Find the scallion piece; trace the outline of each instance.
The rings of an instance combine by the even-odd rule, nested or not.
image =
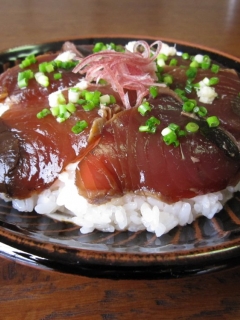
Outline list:
[[[40,72],[45,73],[46,71],[46,67],[48,62],[43,62],[41,63],[40,63],[38,67],[39,71]]]
[[[183,137],[187,135],[186,131],[184,130],[179,130],[177,133],[178,138],[179,137]]]
[[[143,102],[138,108],[138,112],[143,116],[145,116],[148,111],[151,111],[151,108],[149,102]]]
[[[171,131],[178,132],[180,128],[180,126],[174,123],[172,123],[168,125],[168,127]]]
[[[167,145],[171,145],[172,143],[176,148],[179,144],[179,140],[178,142],[177,136],[175,132],[170,130],[170,132],[164,135],[163,136],[163,140]]]
[[[174,58],[170,60],[169,65],[170,66],[177,66],[178,61],[176,61],[178,60]]]
[[[206,120],[210,128],[211,127],[215,127],[219,126],[220,122],[217,116],[211,116],[206,119]]]
[[[168,59],[167,55],[166,55],[162,53],[160,53],[159,55],[158,53],[157,60],[161,60],[161,59],[165,61]]]
[[[49,79],[45,74],[41,72],[37,72],[35,75],[35,78],[38,83],[42,86],[45,87],[49,86]]]
[[[151,86],[149,89],[150,95],[154,98],[156,98],[158,94],[158,90],[156,86]]]
[[[75,103],[69,102],[66,106],[67,111],[71,112],[69,113],[74,113],[76,110],[76,106],[73,104]]]
[[[189,67],[191,68],[187,69],[186,74],[187,77],[191,79],[194,79],[196,77],[198,69],[193,67]]]
[[[199,128],[198,124],[193,122],[189,122],[185,127],[186,131],[190,133],[194,133],[198,131],[199,129]]]
[[[166,74],[164,75],[163,76],[163,82],[168,85],[169,85],[173,83],[173,77],[171,75],[167,74]]]
[[[151,117],[146,121],[145,125],[139,127],[139,131],[142,132],[155,133],[157,128],[158,127],[156,126],[160,124],[160,120],[155,117]]]
[[[22,69],[27,67],[31,65],[32,64],[36,63],[37,60],[36,59],[35,55],[32,54],[28,56],[19,64],[20,69],[21,67]]]
[[[82,131],[88,127],[88,123],[84,120],[80,120],[82,121],[79,121],[73,126],[71,130],[72,130],[73,133],[78,134],[82,132]]]
[[[59,106],[55,106],[57,107],[51,107],[51,109],[50,109],[53,116],[56,117],[59,115]]]
[[[110,95],[110,104],[115,104],[116,102],[116,98],[112,95]]]
[[[53,76],[55,80],[58,80],[62,78],[62,74],[60,73],[55,73]]]
[[[188,112],[192,112],[195,106],[195,103],[189,100],[185,102],[184,101],[183,108],[182,106],[183,111]]]
[[[184,53],[183,52],[182,57],[184,60],[188,60],[190,57],[188,53]]]
[[[219,78],[217,77],[213,77],[209,79],[209,86],[215,85],[219,83]]]
[[[205,107],[201,106],[200,105],[199,110],[197,114],[201,117],[202,117],[206,116],[208,111],[207,110]]]
[[[34,76],[33,72],[31,71],[33,70],[26,70],[18,73],[18,77],[17,79],[19,88],[23,88],[28,86],[28,84],[29,80],[33,78]]]
[[[38,113],[37,114],[37,118],[40,119],[44,118],[45,117],[50,114],[51,114],[51,111],[48,109],[46,108],[44,109]]]
[[[92,101],[86,101],[86,104],[82,105],[82,107],[85,111],[89,111],[93,110],[96,106],[95,105]]]
[[[213,73],[218,73],[220,68],[218,65],[214,64],[213,65],[212,63],[211,70]]]
[[[103,50],[106,50],[106,47],[104,43],[100,42],[99,42],[95,44],[93,50],[94,53],[99,52]]]
[[[201,68],[205,70],[209,69],[210,67],[210,62],[205,61],[207,62],[203,61],[201,64]]]
[[[190,84],[186,84],[185,89],[186,93],[191,93],[192,92],[192,88],[193,88],[192,84],[188,83]]]
[[[199,67],[199,63],[197,61],[193,60],[190,64],[190,67],[197,68]]]
[[[28,79],[26,78],[24,78],[18,81],[18,87],[22,89],[22,88],[26,88],[28,85]]]

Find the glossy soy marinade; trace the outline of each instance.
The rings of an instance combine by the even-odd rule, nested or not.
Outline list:
[[[48,74],[50,84],[46,87],[42,87],[34,78],[29,80],[28,86],[20,89],[17,82],[17,76],[22,70],[17,66],[1,74],[1,88],[2,92],[7,94],[2,101],[3,105],[9,106],[9,110],[5,111],[0,118],[0,192],[7,197],[12,198],[25,199],[41,192],[51,186],[58,176],[70,162],[74,162],[88,145],[90,136],[94,136],[101,126],[104,120],[98,113],[98,107],[88,113],[79,105],[69,119],[60,123],[51,114],[42,118],[37,117],[38,113],[45,109],[49,110],[49,95],[54,92],[61,90],[67,101],[68,89],[81,81],[82,75],[72,73],[72,68],[60,69],[62,76],[60,80],[55,80],[52,73]],[[37,62],[30,66],[32,72],[37,72],[39,63],[50,61],[56,58],[56,55],[46,55],[40,57]],[[86,121],[87,127],[81,132],[77,134],[71,131],[74,126],[79,120]],[[102,92],[112,92],[111,89],[104,87]],[[102,120],[93,126],[96,119]],[[95,91],[96,87],[93,86],[88,89]]]
[[[155,134],[139,132],[139,128],[144,122],[144,117],[139,114],[137,108],[133,108],[115,116],[104,128],[99,143],[79,162],[76,178],[76,183],[81,193],[94,203],[105,202],[115,196],[121,196],[128,192],[134,192],[146,195],[156,196],[168,202],[174,202],[184,198],[190,198],[196,195],[222,190],[229,184],[235,184],[236,176],[238,174],[240,165],[238,160],[233,160],[206,138],[199,132],[188,135],[180,139],[181,147],[177,147],[166,145],[161,136],[161,130],[170,123],[177,123],[183,128],[188,122],[188,118],[181,115],[181,103],[170,95],[162,94],[156,99],[149,99],[152,109],[149,115],[159,118],[161,122]]]
[[[77,169],[76,182],[80,193],[94,203],[106,202],[113,197],[120,196],[132,192],[156,196],[168,202],[173,202],[198,195],[225,189],[228,185],[234,185],[238,182],[240,164],[239,160],[240,106],[240,82],[238,74],[234,70],[220,69],[216,72],[208,68],[191,68],[190,62],[178,57],[178,66],[166,65],[158,69],[158,77],[162,80],[170,77],[171,82],[165,82],[172,91],[167,94],[162,94],[160,89],[158,97],[154,99],[146,95],[145,100],[150,103],[152,111],[147,114],[148,119],[153,116],[160,120],[160,124],[154,134],[140,132],[139,128],[145,121],[136,108],[127,110],[110,120],[104,128],[98,145],[93,148],[80,162]],[[199,132],[191,133],[179,139],[180,146],[167,145],[163,142],[161,131],[172,123],[179,125],[184,130],[189,121],[193,122],[199,126]],[[216,97],[211,101],[201,101],[202,97],[197,94],[197,83],[211,79],[215,85],[210,89]],[[207,112],[205,116],[200,116],[196,113],[183,111],[184,101],[193,99],[196,101],[197,105],[205,108]],[[211,116],[219,118],[220,124],[217,128],[208,128],[206,119]],[[184,91],[183,97],[178,91]],[[186,89],[190,82],[191,89]],[[194,69],[195,73],[191,74]]]
[[[224,139],[230,134],[229,140],[238,148],[239,134],[238,118],[240,85],[238,76],[234,71],[219,70],[219,83],[215,86],[217,97],[211,104],[202,104],[207,107],[209,116],[214,115],[219,117],[221,124],[215,131],[204,130],[206,122],[204,117],[200,118],[190,113],[186,114],[182,109],[184,101],[177,93],[172,90],[185,88],[187,80],[186,74],[187,66],[165,66],[161,71],[160,83],[156,83],[158,70],[154,60],[156,56],[150,56],[150,51],[145,43],[141,42],[148,52],[130,54],[109,52],[91,56],[82,61],[83,70],[63,71],[64,79],[56,81],[51,77],[49,88],[42,88],[32,81],[25,91],[16,86],[16,67],[6,73],[1,76],[1,90],[8,95],[5,101],[10,101],[11,108],[2,115],[0,131],[3,138],[0,146],[2,163],[0,174],[0,191],[10,197],[24,199],[42,191],[51,186],[68,164],[75,161],[80,161],[76,173],[76,183],[78,190],[89,202],[98,203],[106,202],[112,198],[131,192],[156,196],[168,202],[172,202],[210,192],[222,190],[229,185],[234,185],[239,179],[239,165],[238,150],[236,157],[229,157],[230,152],[225,152],[225,140],[219,142],[219,138]],[[48,97],[51,92],[74,85],[85,75],[92,91],[101,77],[91,65],[92,59],[107,80],[102,78],[106,84],[100,86],[102,94],[114,94],[117,100],[118,114],[113,116],[114,106],[110,106],[106,112],[111,115],[103,119],[99,112],[99,107],[87,112],[80,108],[68,119],[60,124],[51,114],[39,120],[35,115],[44,108],[48,108]],[[180,145],[166,145],[160,132],[173,122],[184,129],[190,120],[201,126],[199,131],[179,138]],[[151,115],[160,121],[154,134],[138,130]],[[89,125],[84,131],[76,135],[70,130],[78,119],[85,119]],[[191,83],[199,82],[205,77],[212,77],[212,71],[199,69]],[[142,100],[150,103],[151,109],[144,117],[139,113],[138,107]],[[101,125],[94,134],[94,138],[89,140],[94,122],[100,118]],[[161,83],[164,74],[173,75],[172,84]],[[188,99],[194,99],[200,103],[194,87],[192,91],[187,93]],[[149,87],[156,84],[158,92],[156,97],[151,96]],[[213,132],[218,139],[218,145],[211,137]],[[115,86],[110,82],[115,78]],[[127,110],[121,111],[124,104]],[[162,89],[168,85],[170,89]],[[111,61],[110,65],[107,56]],[[8,144],[11,148],[7,149]]]

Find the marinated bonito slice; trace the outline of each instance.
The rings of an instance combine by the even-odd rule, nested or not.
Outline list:
[[[185,198],[190,198],[196,195],[222,190],[227,186],[235,183],[240,167],[240,163],[228,157],[199,131],[180,138],[180,146],[166,145],[161,136],[161,131],[171,123],[176,123],[183,129],[190,120],[186,117],[181,115],[182,104],[171,95],[162,94],[155,99],[148,99],[152,109],[146,117],[141,115],[136,108],[124,111],[116,115],[105,125],[98,143],[94,148],[85,155],[79,163],[76,174],[76,183],[80,193],[91,202],[96,203],[106,202],[113,197],[120,196],[128,192],[156,195],[166,201],[170,202]],[[139,127],[145,123],[146,119],[153,116],[161,121],[154,134],[139,131]]]

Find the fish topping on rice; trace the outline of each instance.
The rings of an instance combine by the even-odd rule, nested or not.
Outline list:
[[[45,214],[57,219],[69,221],[80,226],[82,234],[96,229],[108,232],[116,230],[127,230],[131,231],[146,230],[160,236],[178,225],[187,225],[201,215],[212,218],[239,187],[240,157],[239,147],[240,135],[239,117],[240,99],[240,79],[236,71],[222,67],[206,55],[191,56],[187,53],[178,54],[175,48],[156,40],[150,45],[144,41],[133,41],[124,46],[112,44],[97,43],[85,58],[72,43],[66,43],[60,53],[26,57],[20,65],[9,69],[0,75],[0,104],[1,108],[0,127],[0,195],[6,201],[12,201],[13,207],[20,211],[35,211],[40,214]]]

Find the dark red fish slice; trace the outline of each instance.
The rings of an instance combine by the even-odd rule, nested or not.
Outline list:
[[[222,69],[216,74],[215,74],[209,70],[198,69],[196,77],[193,80],[194,85],[205,78],[209,79],[213,77],[218,77],[219,83],[213,86],[219,97],[215,98],[211,104],[208,104],[200,102],[195,89],[192,89],[192,92],[186,95],[190,99],[196,99],[199,106],[205,106],[208,110],[208,116],[214,115],[218,116],[221,123],[221,126],[229,132],[233,134],[236,140],[240,141],[240,132],[239,128],[240,118],[240,80],[238,74],[234,70],[226,69]],[[175,67],[171,67],[167,66],[164,71],[173,76],[173,82],[170,86],[171,89],[179,88],[185,90],[187,78],[186,73],[187,68]]]
[[[41,191],[50,186],[57,178],[59,173],[64,169],[66,165],[73,161],[87,145],[91,125],[95,118],[99,117],[96,109],[90,112],[86,112],[80,107],[71,118],[62,123],[58,123],[54,117],[50,115],[41,120],[36,117],[37,112],[48,106],[47,100],[33,105],[28,104],[27,111],[25,105],[19,104],[4,113],[1,119],[0,126],[1,131],[0,136],[0,159],[4,166],[0,165],[1,170],[0,181],[0,191],[6,193],[10,196],[16,198],[25,198],[31,196],[32,193]],[[89,127],[79,134],[74,134],[71,129],[79,119],[85,120],[89,123]],[[6,137],[11,150],[7,152],[5,146]]]
[[[181,147],[168,146],[164,143],[161,136],[161,130],[171,123],[178,123],[183,129],[189,119],[181,115],[182,104],[170,95],[161,95],[156,99],[149,100],[154,109],[147,115],[156,117],[162,121],[155,134],[139,132],[139,128],[147,119],[140,115],[136,108],[121,112],[108,122],[104,128],[99,142],[79,163],[76,175],[76,182],[80,193],[94,203],[106,202],[112,197],[120,196],[128,192],[156,195],[167,201],[176,201],[183,198],[189,198],[197,195],[220,190],[233,183],[239,170],[240,165],[239,161],[235,161],[226,156],[223,151],[218,148],[199,132],[181,138]]]
[[[44,62],[48,62],[54,60],[57,56],[57,54],[48,54],[37,57],[37,63],[33,64],[26,68],[22,69],[18,66],[9,69],[0,75],[0,97],[8,97],[15,102],[28,101],[32,102],[41,100],[41,98],[46,97],[52,92],[66,88],[72,86],[78,82],[83,77],[79,74],[73,74],[70,70],[60,69],[56,69],[56,72],[61,72],[62,78],[58,80],[54,80],[54,72],[48,74],[50,85],[46,88],[39,85],[34,78],[30,79],[28,87],[21,89],[18,86],[17,81],[18,77],[18,73],[30,69],[35,73],[39,71],[38,67],[40,63]]]

